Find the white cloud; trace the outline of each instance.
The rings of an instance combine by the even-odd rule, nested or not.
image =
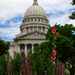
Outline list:
[[[5,17],[16,15],[14,14],[24,13],[28,6],[31,5],[31,0],[1,0],[0,3],[0,16],[5,16],[3,17],[7,16]]]
[[[1,38],[8,41],[13,39],[14,37],[15,39],[15,34],[16,36],[19,32],[20,33],[19,27],[14,27],[12,28],[0,28],[0,38]]]
[[[43,7],[45,10],[46,14],[49,14],[49,17],[48,15],[51,24],[59,23],[63,24],[68,23],[73,23],[73,25],[75,20],[70,20],[68,17],[68,15],[72,13],[72,11],[75,11],[75,6],[72,6],[71,3],[72,0],[38,0],[39,5]],[[5,20],[10,19],[10,18],[15,16],[16,15],[23,15],[21,16],[26,15],[24,14],[27,8],[32,5],[33,1],[34,0],[0,0],[0,20]],[[7,35],[9,34],[11,37],[20,32],[19,28],[18,23],[11,22],[10,26],[12,27],[7,28],[9,27],[5,28],[6,27],[2,28],[1,27],[0,25],[0,31],[1,33],[0,34]]]
[[[31,5],[33,0],[8,0],[4,1],[6,0],[1,0],[0,3],[0,16],[5,16],[3,17],[7,16],[5,17],[13,16],[13,15],[21,13],[24,14],[24,13],[29,6]],[[61,5],[62,6],[67,5],[72,1],[70,0],[45,0],[41,1],[43,0],[38,0],[39,4],[42,5],[46,10],[46,7],[50,8],[54,7]],[[56,7],[58,8],[60,7]]]
[[[10,28],[0,28],[1,35],[2,34],[4,33],[5,35],[6,33],[9,34],[14,34],[14,35],[20,32],[19,27],[14,27]]]

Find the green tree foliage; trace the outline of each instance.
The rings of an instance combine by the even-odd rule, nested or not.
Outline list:
[[[0,40],[0,55],[8,53],[9,46],[9,42],[5,42],[4,40]]]
[[[68,60],[69,57],[71,57],[73,53],[74,54],[75,53],[75,50],[74,49],[75,49],[75,46],[74,46],[75,45],[75,38],[74,38],[75,36],[74,33],[75,33],[75,27],[72,24],[66,24],[64,26],[58,25],[56,27],[57,28],[57,31],[59,33],[59,35],[57,35],[57,39],[55,40],[53,39],[55,44],[55,43],[58,51],[58,58],[61,59],[61,61],[64,61],[65,62],[66,60]],[[50,32],[51,33],[51,32]],[[72,59],[71,59],[72,60]],[[73,61],[72,61],[73,62]]]
[[[73,12],[71,16],[68,17],[73,20],[74,18],[75,20],[75,12]]]
[[[72,4],[75,4],[75,0],[72,0]]]
[[[5,75],[6,69],[6,65],[5,56],[3,55],[1,56],[0,57],[0,75]]]
[[[50,46],[48,42],[42,43],[40,46],[37,47],[34,49],[35,51],[34,51],[34,54],[32,54],[32,69],[33,69],[33,74],[34,72],[37,72],[38,75],[40,75],[40,74],[43,75],[44,72],[47,71],[47,73],[51,74],[52,72],[51,72],[52,70],[50,70],[53,67],[51,66],[52,63],[51,62],[49,57],[49,54],[52,51],[49,49],[49,46]],[[34,75],[34,74],[33,75]]]
[[[75,19],[75,12],[73,12],[71,16],[68,17],[71,19]],[[74,7],[75,3],[75,0],[72,0],[72,4]]]
[[[7,65],[6,61],[6,57],[8,53],[9,46],[9,42],[5,42],[4,40],[0,40],[0,75],[5,75],[6,73],[6,63]]]
[[[21,58],[20,54],[17,53],[15,56],[15,57],[12,61],[12,66],[13,64],[12,68],[13,66],[13,74],[16,75],[20,75],[20,68],[21,62]]]
[[[32,65],[33,71],[35,71],[40,74],[42,75],[42,73],[46,70],[49,74],[53,75],[52,72],[53,74],[53,69],[51,68],[55,65],[52,64],[49,56],[52,50],[52,48],[54,48],[56,44],[57,54],[57,59],[61,61],[61,62],[65,62],[68,61],[72,63],[72,64],[75,63],[75,58],[74,60],[75,56],[75,55],[71,55],[74,54],[75,54],[75,27],[71,24],[65,24],[64,26],[58,25],[56,25],[57,33],[58,34],[54,35],[51,33],[51,27],[49,27],[48,32],[46,36],[46,38],[47,42],[41,43],[39,47],[38,45],[38,47],[34,49],[34,53],[32,55]]]

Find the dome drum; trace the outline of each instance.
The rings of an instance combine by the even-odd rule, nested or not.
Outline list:
[[[44,30],[48,30],[48,27],[47,26],[39,25],[41,26],[35,25],[37,26],[34,25],[32,26],[26,26],[21,28],[21,31],[24,33],[31,33],[36,31],[39,32],[37,31],[42,32],[44,32],[42,33],[47,32]]]
[[[47,17],[37,16],[33,17],[35,16],[30,17],[29,15],[29,17],[25,17],[23,20],[23,22],[44,22],[48,23],[48,21]]]
[[[26,33],[26,34],[29,33],[37,31],[38,32],[47,33],[48,27],[48,20],[46,15],[42,7],[38,5],[37,0],[34,0],[34,1],[33,5],[28,8],[25,14],[22,25],[20,27],[21,32]]]

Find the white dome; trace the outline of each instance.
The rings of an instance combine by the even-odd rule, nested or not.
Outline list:
[[[29,8],[28,8],[25,14],[25,16],[45,16],[45,12],[44,12],[43,8],[38,5],[33,5]]]

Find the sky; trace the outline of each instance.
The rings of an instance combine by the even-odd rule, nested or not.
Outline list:
[[[1,39],[9,41],[9,40],[13,40],[13,37],[14,39],[19,32],[20,34],[20,30],[19,28],[22,23],[22,20],[28,7],[30,7],[32,5],[33,1],[34,0],[0,0],[0,37]],[[44,9],[46,14],[48,17],[50,25],[53,25],[57,23],[62,25],[67,24],[74,24],[75,26],[75,20],[71,20],[67,17],[70,15],[71,15],[71,13],[75,11],[75,6],[73,6],[71,5],[72,1],[70,0],[38,0],[39,5]]]

